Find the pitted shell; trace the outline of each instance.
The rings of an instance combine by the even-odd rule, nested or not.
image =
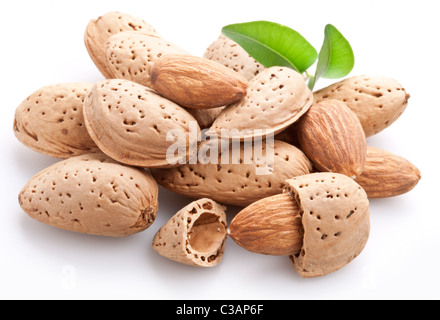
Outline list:
[[[44,87],[30,95],[16,110],[14,124],[14,133],[18,140],[25,145],[38,152],[57,158],[63,159],[83,154],[101,152],[89,135],[84,124],[83,111],[83,104],[86,97],[93,84],[85,83],[67,83],[48,86]]]
[[[210,60],[220,63],[244,76],[249,81],[265,69],[265,67],[263,66],[252,57],[239,45],[234,41],[224,35],[220,35],[218,39],[208,47],[204,54],[204,57]]]
[[[296,270],[302,277],[309,278],[323,276],[338,270],[348,264],[362,252],[369,238],[370,226],[370,214],[369,203],[366,192],[352,179],[342,174],[328,173],[316,173],[294,178],[286,181],[286,190],[298,203],[302,211],[302,223],[304,231],[303,247],[298,255],[290,256]]]
[[[158,231],[153,240],[153,247],[156,252],[165,257],[174,261],[192,266],[201,267],[213,267],[217,265],[221,262],[224,251],[227,232],[226,208],[209,199],[204,198],[191,203],[176,214]]]
[[[207,134],[216,134],[220,135],[222,129],[234,130],[238,132],[230,137],[235,139],[240,138],[242,139],[262,136],[273,133],[276,134],[282,131],[298,120],[309,109],[313,102],[313,95],[306,85],[302,76],[294,70],[283,67],[273,67],[267,69],[251,80],[248,89],[247,96],[237,103],[226,107],[218,117]]]
[[[179,54],[188,55],[189,53],[164,39],[156,36],[137,32],[121,32],[110,37],[106,44],[106,61],[107,67],[112,78],[130,80],[151,88],[150,75],[153,65],[159,58],[168,54]]]
[[[192,122],[195,130],[195,140],[200,130],[196,121],[188,112],[181,107],[160,96],[148,88],[127,80],[119,80],[115,79],[98,82],[91,91],[85,102],[84,111],[85,122],[90,135],[95,142],[103,152],[112,158],[122,163],[135,166],[152,168],[176,166],[190,156],[191,149],[189,135]],[[179,142],[181,148],[185,147],[185,151],[175,163],[169,163],[167,155],[168,148]],[[167,141],[167,136],[174,131],[177,137],[186,139],[177,141]]]
[[[344,102],[358,117],[364,130],[366,137],[372,136],[382,131],[393,124],[403,113],[406,109],[410,96],[401,85],[396,80],[386,77],[380,76],[367,75],[363,76],[358,76],[346,79],[314,93],[315,101],[317,103],[327,99],[335,99]]]
[[[210,198],[220,203],[240,206],[244,207],[263,198],[282,193],[286,180],[300,175],[309,174],[312,168],[309,160],[299,149],[286,143],[274,140],[274,148],[273,163],[271,163],[265,144],[262,144],[261,155],[260,157],[253,147],[242,143],[238,146],[231,145],[228,156],[223,155],[226,159],[222,161],[222,154],[218,156],[217,163],[198,164],[188,164],[175,168],[153,170],[153,174],[160,185],[173,192],[192,198]],[[203,144],[199,149],[199,156],[210,149],[203,150]],[[220,153],[213,151],[216,155]]]
[[[106,78],[111,78],[112,76],[107,68],[105,54],[106,56],[106,44],[108,39],[113,35],[117,33],[129,31],[135,31],[148,34],[154,36],[159,36],[154,28],[143,20],[120,12],[110,12],[95,20],[91,20],[87,26],[84,37],[85,44],[90,56],[97,67]]]
[[[19,201],[22,208],[29,216],[43,223],[59,228],[76,232],[96,235],[116,237],[124,237],[143,231],[151,225],[155,220],[158,207],[158,186],[150,174],[146,171],[124,166],[99,153],[74,157],[57,163],[44,170],[32,178],[20,192]]]
[[[133,31],[145,33],[154,36],[158,36],[157,32],[152,26],[141,19],[119,12],[110,12],[95,20],[91,20],[88,25],[85,32],[85,44],[90,56],[103,75],[107,78],[111,78],[112,75],[107,68],[106,63],[106,42],[111,36],[117,33],[129,31]]]

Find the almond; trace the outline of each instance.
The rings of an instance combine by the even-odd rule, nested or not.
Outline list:
[[[95,20],[91,20],[87,26],[85,33],[85,44],[90,56],[100,71],[107,78],[112,78],[112,73],[108,70],[106,62],[106,43],[111,36],[120,32],[133,31],[145,33],[154,36],[158,36],[157,32],[152,26],[141,19],[119,12],[110,12]]]
[[[365,167],[366,151],[367,146],[364,132],[357,116],[343,103],[337,100],[333,100],[329,99],[313,105],[304,117],[302,117],[298,125],[298,136],[302,149],[319,171],[331,172],[344,174],[350,177],[356,177],[360,176]]]
[[[85,102],[84,109],[84,117],[89,134],[102,151],[112,158],[122,163],[134,166],[153,168],[172,167],[178,165],[180,161],[184,161],[192,155],[189,138],[190,122],[194,122],[196,126],[195,136],[200,131],[194,118],[185,110],[181,107],[157,94],[150,89],[130,81],[113,79],[102,81],[95,84]],[[169,147],[173,145],[175,141],[167,141],[167,134],[175,130],[185,136],[185,144],[180,147],[186,147],[186,153],[181,155],[177,162],[172,164],[167,159],[167,152]]]
[[[357,183],[365,189],[369,198],[385,198],[394,197],[408,193],[417,185],[421,178],[421,174],[418,168],[404,158],[393,154],[384,150],[369,146],[367,150],[366,164],[362,175],[356,179]]]
[[[310,173],[311,165],[307,157],[297,148],[281,141],[274,141],[273,165],[267,159],[265,164],[263,160],[253,157],[254,151],[253,147],[242,143],[238,146],[232,145],[229,150],[229,157],[225,164],[220,153],[215,163],[207,163],[187,164],[176,168],[166,169],[156,169],[152,171],[157,182],[165,188],[175,193],[192,198],[210,198],[220,203],[240,206],[244,207],[254,202],[270,196],[282,193],[285,185],[285,180],[293,177]],[[262,156],[268,158],[266,145],[263,143]],[[274,167],[266,167],[270,165]]]
[[[292,201],[296,201],[300,207],[302,217],[301,221],[304,232],[303,243],[300,253],[291,256],[294,267],[300,276],[306,278],[320,277],[336,271],[345,266],[358,256],[366,246],[370,233],[370,208],[366,192],[352,179],[342,174],[330,173],[315,173],[294,178],[286,181],[286,192],[292,197]]]
[[[222,129],[237,130],[237,134],[230,136],[234,139],[243,139],[263,136],[266,134],[276,134],[281,132],[299,119],[309,108],[313,102],[313,95],[306,85],[302,76],[294,70],[283,67],[273,67],[267,69],[259,74],[249,82],[248,94],[239,102],[226,107],[216,120],[206,135],[216,134],[220,136]],[[257,133],[256,129],[263,130],[265,133]]]
[[[173,216],[156,234],[153,241],[153,248],[156,252],[165,257],[174,261],[191,266],[204,267],[213,267],[217,265],[221,262],[224,251],[225,243],[227,236],[226,208],[209,199],[204,198],[191,203]]]
[[[381,76],[366,75],[349,78],[331,85],[314,93],[315,101],[320,102],[327,99],[336,99],[345,103],[358,117],[364,130],[366,137],[372,136],[384,130],[396,121],[403,113],[406,109],[410,96],[401,85],[394,79]]]
[[[187,55],[166,55],[156,61],[151,72],[151,83],[153,88],[165,97],[184,107],[205,109],[225,106],[241,100],[246,93],[248,82],[243,76],[216,62],[203,58]]]
[[[223,111],[224,107],[218,107],[220,108],[203,109],[185,108],[197,121],[201,129],[207,129],[211,127],[214,122],[220,114]]]
[[[269,255],[290,256],[299,253],[302,247],[303,233],[301,219],[301,210],[297,203],[287,194],[281,194],[265,198],[250,205],[238,213],[232,221],[229,227],[229,234],[234,241],[242,247],[251,252]]]
[[[29,216],[43,223],[59,228],[76,232],[96,235],[116,237],[125,237],[145,230],[155,221],[158,205],[158,186],[149,173],[145,171],[121,165],[101,153],[74,157],[57,163],[44,170],[31,179],[21,191],[19,197],[19,201],[22,208]]]
[[[65,159],[71,157],[100,151],[88,133],[84,123],[83,112],[83,104],[86,96],[94,84],[84,83],[66,83],[43,87],[30,95],[26,100],[17,107],[15,114],[14,127],[14,133],[18,140],[26,146],[36,151],[56,158]]]
[[[265,69],[265,67],[258,62],[252,57],[239,45],[234,41],[224,35],[220,35],[218,39],[210,45],[204,53],[204,57],[210,60],[218,62],[242,75],[249,81]]]
[[[117,79],[126,79],[151,88],[150,74],[154,64],[159,58],[168,54],[189,54],[184,50],[162,38],[152,35],[136,32],[120,32],[110,37],[106,43],[106,66],[112,78]]]

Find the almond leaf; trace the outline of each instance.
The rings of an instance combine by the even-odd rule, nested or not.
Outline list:
[[[304,37],[294,30],[286,26],[277,23],[266,21],[256,21],[244,23],[234,24],[226,26],[221,30],[223,34],[239,44],[245,50],[255,59],[267,68],[275,66],[283,66],[291,68],[301,73],[305,72],[317,59],[318,55],[316,50]]]

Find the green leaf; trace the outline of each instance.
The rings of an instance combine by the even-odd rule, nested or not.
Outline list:
[[[351,45],[341,33],[332,25],[328,24],[325,28],[325,35],[324,42],[319,55],[315,76],[310,78],[309,85],[310,89],[313,89],[318,79],[321,78],[335,79],[344,77],[352,71],[355,61],[353,51]]]
[[[294,30],[288,27],[277,23],[266,21],[255,21],[246,23],[234,24],[226,26],[221,30],[223,34],[239,44],[245,50],[256,60],[266,67],[279,66],[283,66],[291,68],[301,73],[305,71],[316,61],[318,54],[315,48],[302,36]]]

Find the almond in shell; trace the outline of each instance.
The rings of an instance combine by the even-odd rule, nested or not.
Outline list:
[[[108,70],[106,62],[106,44],[109,38],[113,35],[122,32],[130,31],[144,33],[159,37],[156,31],[150,24],[139,18],[120,12],[109,12],[95,20],[91,20],[87,26],[84,37],[86,47],[92,60],[101,72],[106,78],[112,78],[112,73]]]
[[[188,54],[186,51],[164,39],[153,35],[136,32],[120,32],[110,37],[106,44],[106,66],[112,79],[124,79],[132,81],[151,88],[150,76],[154,63],[160,58],[168,54]]]
[[[275,140],[273,148],[273,163],[270,163],[267,146],[263,143],[261,151],[263,158],[254,157],[255,151],[253,146],[242,143],[238,145],[231,145],[226,159],[225,154],[220,152],[216,153],[216,162],[203,163],[200,161],[195,164],[187,164],[179,167],[168,169],[156,169],[152,171],[157,182],[165,188],[173,192],[192,198],[209,198],[220,203],[245,207],[254,202],[270,196],[282,193],[285,185],[285,180],[293,177],[310,173],[312,168],[309,159],[298,148],[283,142]],[[203,144],[199,149],[199,161],[202,148],[207,144]]]
[[[85,102],[84,109],[85,122],[90,135],[95,142],[103,152],[112,158],[124,164],[141,167],[154,168],[174,167],[191,156],[189,133],[192,121],[195,125],[195,139],[200,130],[195,119],[183,108],[164,98],[148,88],[130,81],[113,79],[98,82],[92,89]],[[168,133],[174,131],[185,136],[184,146],[185,151],[175,163],[170,163],[167,154],[168,150],[176,141],[167,140]]]
[[[19,202],[22,208],[30,217],[51,226],[71,231],[95,235],[115,237],[123,237],[135,234],[145,230],[155,221],[158,205],[158,186],[150,174],[146,171],[140,170],[122,165],[102,154],[99,153],[74,157],[57,163],[44,170],[32,178],[21,191],[19,197]]]
[[[269,134],[276,134],[281,132],[299,119],[304,114],[305,114],[313,102],[313,94],[307,87],[302,76],[294,70],[283,67],[273,67],[265,70],[250,81],[247,94],[240,102],[231,105],[225,108],[215,121],[207,135],[216,134],[220,136],[222,129],[235,130],[238,132],[231,135],[231,139],[243,139],[263,136]]]
[[[43,87],[32,94],[16,108],[13,130],[17,139],[26,146],[38,152],[57,158],[63,159],[84,154],[101,152],[88,133],[84,123],[83,112],[83,104],[86,96],[94,84],[84,83],[66,83]]]
[[[218,62],[242,75],[249,81],[265,69],[265,67],[258,62],[252,57],[239,45],[234,41],[224,35],[220,35],[218,39],[210,45],[204,53],[204,57],[210,60]]]

